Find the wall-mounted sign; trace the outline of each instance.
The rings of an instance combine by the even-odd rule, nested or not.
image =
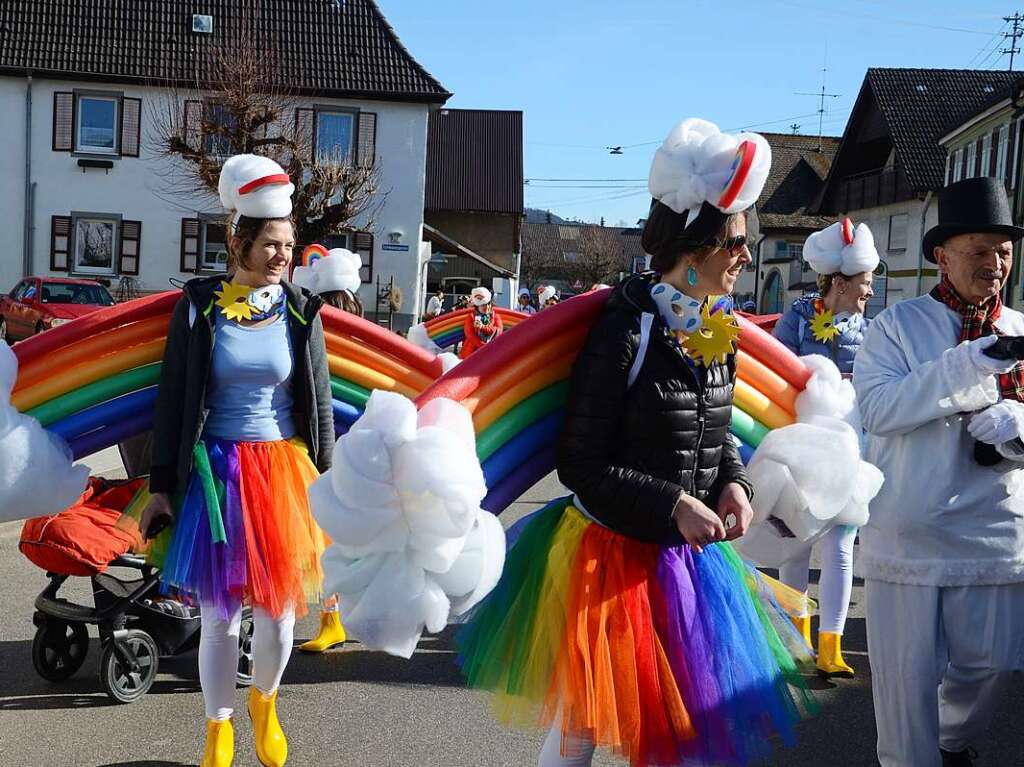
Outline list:
[[[409,252],[409,246],[389,243],[383,243],[381,246],[382,250],[388,251]]]

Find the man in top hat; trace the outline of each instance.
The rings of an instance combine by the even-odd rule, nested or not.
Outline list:
[[[1024,316],[1002,305],[1001,292],[1011,273],[1013,243],[1024,237],[1024,230],[1013,225],[1003,184],[993,178],[972,178],[943,189],[938,198],[939,224],[924,235],[924,255],[942,269],[941,282],[930,294],[897,303],[881,313],[869,327],[854,366],[853,378],[869,443],[867,459],[884,472],[885,481],[861,535],[860,565],[866,579],[868,645],[878,737],[878,756],[883,767],[946,767],[972,764],[973,747],[986,730],[1009,673],[1024,663],[1024,424],[1024,369],[1018,361],[1001,359],[992,345],[1000,335],[1024,335]]]

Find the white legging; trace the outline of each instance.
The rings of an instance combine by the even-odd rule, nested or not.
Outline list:
[[[857,527],[840,525],[834,527],[817,542],[820,547],[821,565],[818,602],[820,619],[819,632],[843,634],[852,592],[853,578],[853,550],[857,532]],[[808,587],[811,547],[807,547],[805,552],[780,566],[780,581],[801,592],[806,592]]]
[[[218,609],[211,604],[203,603],[201,607],[202,629],[199,650],[199,675],[205,703],[206,718],[216,720],[226,720],[233,715],[242,607],[240,603],[229,618],[225,619]],[[278,687],[291,653],[295,619],[294,612],[290,607],[278,618],[272,618],[258,606],[253,611],[253,685],[263,693],[272,694]]]
[[[538,767],[590,767],[595,750],[595,745],[588,739],[570,735],[565,738],[563,754],[563,740],[560,722],[556,722],[545,739],[538,757]]]

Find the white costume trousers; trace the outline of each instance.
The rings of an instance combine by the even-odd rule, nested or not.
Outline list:
[[[199,651],[199,676],[204,698],[207,719],[226,720],[232,716],[234,709],[235,687],[242,608],[240,603],[229,618],[225,619],[215,606],[204,603],[200,605],[202,624]],[[260,608],[254,608],[253,613],[253,685],[263,693],[272,694],[278,687],[291,653],[295,619],[293,610],[288,609],[276,620]]]
[[[820,619],[819,631],[843,635],[849,608],[853,582],[853,551],[858,528],[853,526],[837,525],[816,542],[820,549],[821,567],[818,602]],[[808,588],[808,575],[812,547],[808,546],[802,554],[784,563],[780,568],[780,580],[785,584],[805,594]]]
[[[568,736],[563,744],[560,721],[556,723],[548,733],[538,757],[538,767],[591,767],[595,746],[590,740],[572,736]]]
[[[953,752],[963,751],[986,732],[1010,672],[1024,667],[1024,583],[990,586],[943,587],[902,585],[875,580],[866,581],[868,647],[876,723],[878,731],[877,752],[882,767],[941,767],[940,748]]]

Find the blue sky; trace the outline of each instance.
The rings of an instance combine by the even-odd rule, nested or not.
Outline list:
[[[633,223],[646,214],[648,203],[645,180],[654,150],[675,122],[688,116],[704,116],[724,128],[787,132],[794,121],[805,134],[818,134],[817,99],[796,92],[819,92],[827,60],[827,90],[840,96],[827,99],[823,133],[840,136],[868,66],[1007,69],[1008,57],[998,54],[1006,45],[998,34],[1008,28],[1001,17],[1020,9],[987,0],[884,1],[742,0],[726,3],[709,0],[632,0],[583,0],[495,2],[488,0],[378,0],[383,11],[409,49],[454,95],[448,107],[523,110],[527,206],[550,209],[563,217]],[[611,155],[605,147],[623,145],[623,155]],[[1024,67],[1024,56],[1019,56],[1015,69]]]

